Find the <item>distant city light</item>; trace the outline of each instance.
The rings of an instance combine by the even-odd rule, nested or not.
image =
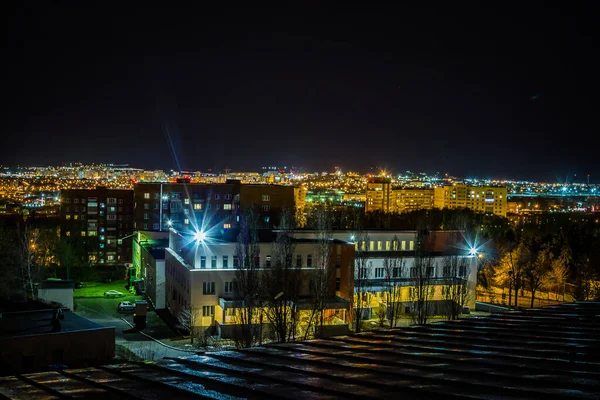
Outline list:
[[[170,228],[173,224],[174,223],[170,220],[169,221],[168,219],[167,224]]]

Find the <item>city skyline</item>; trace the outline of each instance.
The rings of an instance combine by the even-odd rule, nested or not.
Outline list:
[[[343,165],[330,165],[321,170],[317,170],[305,165],[269,165],[241,170],[225,167],[221,169],[208,168],[203,170],[192,168],[178,170],[174,169],[149,168],[124,162],[111,163],[107,162],[92,163],[72,162],[64,162],[57,164],[4,165],[0,164],[0,175],[6,174],[8,170],[12,173],[22,170],[34,169],[75,168],[108,168],[147,171],[160,171],[166,174],[170,173],[178,176],[186,173],[195,174],[200,173],[209,175],[222,176],[238,173],[289,173],[293,172],[297,175],[329,173],[333,174],[337,172],[354,173],[366,176],[378,176],[399,177],[412,175],[430,178],[432,177],[449,178],[468,181],[523,182],[555,184],[561,185],[576,184],[599,184],[599,179],[589,174],[579,174],[569,173],[563,176],[557,176],[553,179],[542,180],[524,179],[520,176],[484,176],[476,174],[466,176],[446,171],[426,171],[410,169],[392,168],[378,166],[353,169],[348,169]]]
[[[265,163],[303,165],[320,172],[335,164],[361,171],[375,166],[483,177],[562,181],[569,175],[600,177],[600,167],[593,161],[598,141],[594,116],[597,62],[590,52],[596,36],[591,30],[593,13],[582,5],[554,9],[530,2],[516,11],[510,8],[434,8],[355,6],[331,6],[225,10],[109,9],[59,9],[43,5],[30,9],[18,9],[10,11],[6,71],[6,96],[11,99],[3,125],[2,164],[60,164],[63,160],[127,163],[149,169],[182,170],[258,169]]]

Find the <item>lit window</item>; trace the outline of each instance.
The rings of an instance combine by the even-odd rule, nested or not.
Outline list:
[[[74,220],[78,220],[78,215],[74,215],[73,218]]]
[[[385,249],[386,251],[390,251],[391,247],[391,243],[390,241],[386,241],[385,244]]]
[[[70,236],[70,231],[66,231],[66,236]]]
[[[214,315],[215,306],[203,306],[203,317],[213,317]]]
[[[108,255],[107,258],[108,261],[114,261],[115,257],[114,255]]]
[[[268,195],[262,195],[262,201],[270,201],[270,196]]]
[[[378,241],[377,244],[377,249],[378,251],[382,251],[383,249],[382,245],[382,241]]]
[[[270,211],[270,205],[263,205],[262,207],[263,211]]]
[[[232,204],[224,204],[223,207],[224,210],[231,210],[232,208]]]
[[[81,236],[84,237],[86,236],[86,231],[81,231]]]
[[[71,215],[66,215],[66,219],[69,220],[71,219]]]
[[[225,223],[223,226],[224,229],[229,229],[231,228],[231,224],[229,223]]]
[[[410,241],[409,244],[409,250],[412,250],[410,251],[414,250],[414,241]]]
[[[189,219],[185,218],[187,219],[184,219],[184,224],[187,225],[189,224]]]
[[[190,200],[191,199],[188,198],[184,199],[184,203],[185,205],[189,205],[190,204]]]
[[[150,199],[150,193],[144,193],[144,199]]]
[[[375,243],[374,241],[370,241],[369,248],[370,251],[374,251],[375,249]]]
[[[196,203],[193,205],[193,209],[196,210],[201,210],[202,208],[202,204],[200,203]]]

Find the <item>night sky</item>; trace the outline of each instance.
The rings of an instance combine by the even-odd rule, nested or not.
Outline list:
[[[598,113],[599,102],[598,12],[591,7],[595,2],[563,2],[563,8],[551,8],[540,3],[520,2],[498,8],[456,8],[461,2],[448,2],[448,8],[430,8],[378,6],[373,4],[324,6],[308,0],[288,8],[169,9],[145,8],[129,9],[101,2],[102,8],[73,9],[52,1],[24,8],[3,10],[5,30],[2,60],[4,107],[0,164],[56,164],[75,161],[124,163],[145,168],[205,170],[226,168],[248,170],[271,164],[305,166],[309,171],[332,170],[334,165],[363,172],[380,165],[396,172],[408,170],[497,178],[564,180],[583,180],[587,172],[593,181],[600,181]]]

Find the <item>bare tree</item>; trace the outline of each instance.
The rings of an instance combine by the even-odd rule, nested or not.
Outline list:
[[[234,284],[234,298],[238,307],[238,320],[240,327],[239,332],[236,332],[235,337],[238,347],[250,347],[254,344],[257,334],[254,328],[254,321],[257,309],[261,307],[260,290],[260,251],[258,235],[258,215],[254,208],[248,208],[242,216],[240,223],[240,230],[236,245],[236,255],[238,262],[236,268]]]
[[[498,265],[495,271],[495,278],[498,283],[509,288],[509,298],[508,303],[509,307],[512,306],[512,292],[514,288],[514,306],[518,307],[518,290],[521,286],[521,282],[523,278],[524,271],[531,258],[531,251],[524,241],[521,241],[516,247],[511,245],[506,246],[504,249]]]
[[[454,251],[445,256],[441,262],[443,279],[442,290],[442,296],[445,301],[445,315],[448,320],[453,320],[458,319],[468,300],[469,292],[468,282],[469,270],[468,259]]]
[[[534,308],[535,294],[536,292],[545,281],[546,278],[550,272],[554,261],[554,256],[550,247],[550,243],[545,243],[538,253],[536,258],[528,262],[525,267],[524,272],[525,279],[527,280],[531,294],[531,307]]]
[[[278,230],[276,239],[273,245],[272,259],[266,261],[271,265],[266,265],[261,277],[263,300],[266,307],[266,317],[273,326],[278,341],[285,342],[295,338],[295,334],[297,319],[297,306],[299,299],[302,272],[300,268],[294,268],[292,263],[295,250],[295,243],[293,239],[294,215],[288,210],[283,210],[280,219],[281,223]]]
[[[389,317],[390,323],[390,327],[395,327],[398,319],[400,317],[402,310],[401,278],[404,273],[406,262],[400,247],[400,242],[397,236],[393,237],[391,250],[383,261],[383,265],[385,277],[385,286],[387,294],[387,308],[386,313]]]
[[[415,253],[413,266],[411,267],[410,272],[412,283],[410,294],[412,305],[411,315],[414,323],[421,325],[426,324],[431,314],[431,300],[434,294],[433,278],[435,266],[430,251],[430,241],[429,232],[422,230],[418,230],[415,235]]]
[[[194,327],[198,325],[197,323],[201,317],[200,310],[195,307],[190,305],[181,309],[177,317],[178,325],[179,328],[190,333],[190,343],[194,344],[193,343],[195,332]]]
[[[27,220],[17,226],[19,242],[19,246],[21,278],[26,299],[28,295],[33,299],[35,299],[35,286],[38,269],[35,264],[39,238],[39,231],[32,227]]]
[[[332,239],[331,235],[332,223],[332,218],[325,206],[321,205],[314,211],[313,217],[315,225],[317,238],[316,253],[316,260],[317,264],[310,273],[311,277],[310,282],[310,288],[312,303],[312,308],[304,336],[305,340],[307,338],[312,326],[319,322],[322,332],[324,320],[324,311],[326,307],[329,291],[329,284],[331,272]]]
[[[358,230],[354,235],[358,247],[355,253],[354,284],[354,290],[355,294],[354,299],[354,320],[355,330],[357,333],[361,331],[361,327],[364,316],[364,310],[370,307],[368,303],[368,293],[371,286],[371,272],[373,268],[367,252],[369,239],[368,235],[362,231]]]
[[[556,300],[558,300],[558,294],[564,286],[566,282],[569,272],[569,268],[572,262],[572,256],[570,247],[566,241],[561,250],[559,257],[555,258],[552,263],[550,274],[550,282],[556,289]],[[562,291],[562,297],[564,302],[564,288]]]

